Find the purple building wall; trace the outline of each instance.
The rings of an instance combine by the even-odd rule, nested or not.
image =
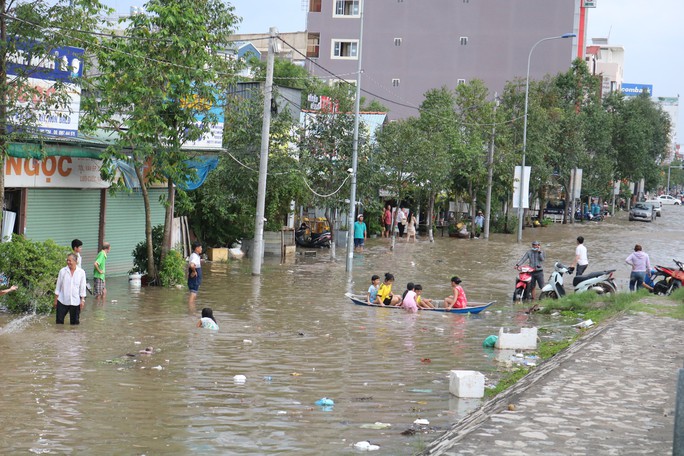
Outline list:
[[[379,100],[390,109],[389,117],[395,119],[419,115],[417,110],[427,90],[443,86],[454,88],[460,79],[467,81],[477,78],[483,80],[492,93],[501,93],[506,81],[525,77],[529,50],[539,39],[577,31],[578,0],[365,0],[364,5],[364,23],[362,55],[362,89],[366,98],[373,99],[373,94],[393,101]],[[358,40],[360,28],[359,17],[332,17],[337,0],[319,0],[321,12],[309,12],[307,18],[307,33],[320,33],[317,63],[345,79],[354,81],[358,63],[356,59],[331,59],[331,40]],[[576,53],[576,37],[545,42],[536,48],[532,57],[530,77],[536,79],[567,70]],[[329,77],[326,72],[310,63],[308,67],[314,75]],[[467,38],[467,44],[461,44],[462,38]]]

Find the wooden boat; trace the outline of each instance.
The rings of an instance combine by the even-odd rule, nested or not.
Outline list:
[[[465,308],[454,308],[447,310],[444,308],[419,308],[420,311],[432,311],[449,313],[464,314],[470,313],[475,314],[479,313],[494,304],[497,301],[493,301],[485,303],[470,303],[476,305],[471,305]],[[369,304],[366,300],[366,295],[356,295],[349,293],[345,293],[345,296],[351,299],[354,304],[363,306],[393,309],[402,309],[402,306],[384,306],[377,304]]]

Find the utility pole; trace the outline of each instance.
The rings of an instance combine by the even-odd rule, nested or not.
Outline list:
[[[268,167],[269,140],[270,136],[271,107],[274,65],[275,44],[277,35],[277,31],[275,27],[271,27],[269,30],[270,35],[267,62],[267,71],[264,89],[263,119],[262,126],[260,159],[257,203],[255,223],[255,228],[252,255],[252,275],[260,275],[264,249],[263,244],[265,205],[265,198]]]
[[[356,202],[357,180],[358,154],[358,147],[361,88],[362,56],[363,30],[363,15],[364,1],[362,0],[359,5],[359,9],[360,31],[357,52],[358,61],[356,86],[355,109],[354,125],[353,130],[353,150],[352,161],[351,184],[351,190],[348,219],[346,271],[351,274],[353,260],[354,246],[353,242],[354,236],[354,229]]]
[[[493,161],[495,145],[496,121],[496,112],[499,104],[498,93],[495,92],[494,98],[495,102],[494,107],[494,115],[493,117],[494,121],[492,125],[492,135],[488,159],[488,175],[485,212],[484,231],[483,235],[484,239],[489,239],[490,228],[491,206],[492,183],[493,177]]]

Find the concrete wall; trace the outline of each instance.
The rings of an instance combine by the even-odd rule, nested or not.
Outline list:
[[[483,80],[492,92],[497,91],[501,93],[506,81],[525,77],[528,55],[533,44],[542,38],[575,32],[576,0],[374,0],[364,2],[364,41],[362,50],[363,68],[362,89],[410,106],[419,106],[427,90],[445,85],[449,88],[455,87],[458,79],[471,80],[475,78]],[[307,13],[307,32],[321,34],[318,64],[347,79],[354,81],[358,60],[331,59],[331,39],[359,39],[359,19],[333,17],[334,0],[323,0],[321,13]],[[573,42],[576,38],[544,42],[534,50],[531,68],[531,78],[535,79],[567,70],[573,58]],[[417,109],[379,100],[391,109],[390,118],[394,119],[417,115]],[[307,65],[315,75],[328,75],[314,65]],[[462,46],[460,37],[468,37],[468,43]],[[393,86],[392,79],[400,79],[399,86]],[[401,38],[401,46],[395,45],[395,38]]]

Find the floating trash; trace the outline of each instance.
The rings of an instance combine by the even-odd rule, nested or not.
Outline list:
[[[379,450],[380,447],[377,445],[371,444],[370,441],[361,441],[354,444],[354,448],[363,451],[374,451]]]
[[[264,375],[263,380],[268,382],[272,381],[272,377],[270,376],[265,376]]]
[[[244,339],[243,342],[243,344],[252,344],[252,340],[246,339]]]
[[[426,426],[430,424],[428,420],[426,419],[416,419],[413,423],[413,424],[421,426]]]
[[[583,321],[573,326],[581,329],[588,328],[594,325],[594,322],[590,319]]]
[[[419,389],[416,388],[409,390],[409,392],[418,393],[431,393],[434,391],[431,389]]]
[[[157,370],[161,370],[164,368],[160,365],[158,365],[151,368],[152,369]]]
[[[334,405],[334,401],[332,399],[325,397],[320,399],[315,402],[315,405],[322,406],[332,406]]]
[[[374,422],[376,423],[370,423],[359,426],[363,429],[372,429],[376,430],[387,429],[391,427],[391,423]]]
[[[238,374],[233,377],[234,382],[237,383],[245,383],[247,378],[246,377],[245,375]]]

